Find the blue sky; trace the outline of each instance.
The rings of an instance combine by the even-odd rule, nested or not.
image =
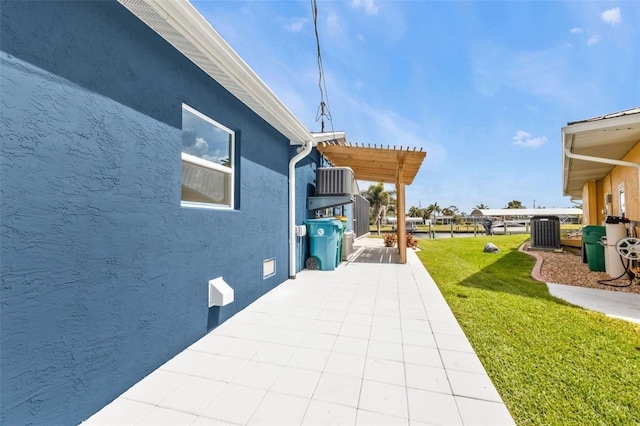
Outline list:
[[[498,209],[515,199],[530,207],[570,207],[575,204],[562,195],[561,170],[561,128],[570,122],[640,106],[640,1],[597,2],[575,1],[398,1],[352,0],[348,1],[318,1],[318,27],[327,92],[325,96],[333,119],[325,124],[325,130],[345,131],[351,143],[421,147],[428,153],[413,184],[407,187],[407,206],[426,206],[435,202],[442,207],[454,205],[467,214],[479,203]],[[196,8],[311,132],[322,129],[316,118],[320,101],[316,47],[310,1],[192,1]],[[362,190],[371,183],[361,183]]]

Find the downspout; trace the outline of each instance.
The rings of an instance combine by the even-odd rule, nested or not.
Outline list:
[[[295,167],[297,163],[310,154],[316,143],[315,141],[307,141],[302,146],[297,149],[297,154],[289,161],[289,245],[289,278],[295,279],[297,266],[296,261],[296,234],[295,213],[296,199],[295,195],[296,191]]]
[[[631,167],[635,167],[638,171],[638,181],[640,186],[640,163],[636,163],[627,161],[611,159],[608,158],[596,157],[578,154],[571,152],[570,148],[565,147],[564,153],[568,157],[573,159],[593,162],[621,166]],[[640,198],[640,192],[639,194],[639,200]]]

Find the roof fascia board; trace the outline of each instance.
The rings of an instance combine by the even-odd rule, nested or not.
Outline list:
[[[575,134],[608,129],[613,128],[624,127],[632,125],[640,125],[640,114],[632,114],[623,116],[608,118],[604,118],[600,120],[570,124],[562,128],[563,134]]]
[[[290,139],[292,144],[302,144],[313,139],[312,135],[306,128],[242,59],[188,1],[184,0],[163,1],[157,0],[119,0],[125,7],[130,3],[144,3],[151,8],[197,49],[225,76],[234,84],[230,85],[223,81],[218,82],[270,124]],[[189,59],[215,79],[202,65],[183,52]],[[267,114],[255,110],[251,104],[258,104]],[[135,14],[135,8],[128,8]]]

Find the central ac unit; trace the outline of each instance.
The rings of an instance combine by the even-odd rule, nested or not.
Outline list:
[[[352,195],[354,179],[353,170],[348,167],[333,167],[331,168],[317,168],[317,174],[316,191],[317,195]]]

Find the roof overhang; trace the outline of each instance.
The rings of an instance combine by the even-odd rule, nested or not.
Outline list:
[[[582,190],[586,182],[603,179],[617,165],[613,162],[622,160],[625,156],[640,140],[640,107],[572,123],[562,128],[563,170],[563,194],[576,199],[582,198]],[[583,158],[570,158],[572,153]],[[592,157],[592,160],[586,160],[585,157]]]
[[[316,148],[336,167],[349,167],[354,171],[354,179],[373,182],[398,183],[398,175],[399,165],[403,164],[403,175],[400,182],[407,185],[412,183],[427,153],[422,151],[403,149],[350,145],[342,145],[326,143],[319,143]]]
[[[311,133],[306,128],[241,58],[187,0],[118,0],[120,3],[231,93],[272,126],[289,139],[292,144],[300,145],[313,140]]]

